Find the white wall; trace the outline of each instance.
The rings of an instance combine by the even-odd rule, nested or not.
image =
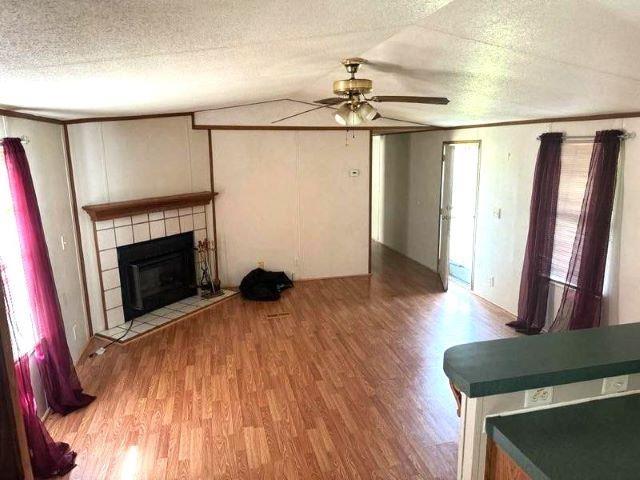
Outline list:
[[[225,131],[213,131],[215,188],[220,194],[216,201],[220,272],[223,284],[238,285],[243,276],[263,261],[266,269],[283,270],[303,279],[364,274],[368,273],[369,214],[369,133],[336,131]],[[354,178],[349,175],[350,169],[359,169],[360,175]]]
[[[520,278],[528,225],[530,200],[535,162],[539,144],[536,137],[545,131],[562,131],[570,135],[593,135],[596,130],[619,128],[640,134],[640,118],[581,122],[567,122],[439,131],[387,136],[386,143],[391,137],[408,136],[411,171],[409,191],[409,212],[416,209],[418,219],[410,213],[408,223],[410,227],[407,245],[419,245],[419,251],[427,251],[427,258],[422,258],[412,249],[403,253],[432,268],[436,266],[438,237],[438,215],[442,142],[454,140],[481,140],[480,174],[476,252],[475,291],[483,297],[513,313],[517,311]],[[610,324],[640,321],[640,298],[637,294],[637,286],[640,281],[640,255],[636,252],[640,239],[640,190],[640,140],[636,138],[625,141],[621,155],[619,190],[614,220],[607,278],[605,316]],[[502,210],[502,217],[498,220],[492,213],[496,207]],[[495,277],[495,286],[490,286],[489,277]],[[421,208],[417,210],[418,202],[422,202]]]
[[[87,213],[81,209],[84,205],[210,190],[210,177],[207,132],[192,129],[190,116],[151,119],[85,123],[69,125],[70,145],[74,174],[92,319],[94,332],[104,330],[104,316],[100,288],[92,222]],[[211,220],[211,209],[208,207],[208,215]]]

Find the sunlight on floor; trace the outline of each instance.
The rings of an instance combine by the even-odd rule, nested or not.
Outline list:
[[[127,451],[122,465],[122,469],[120,477],[121,480],[133,480],[137,478],[137,476],[139,465],[139,459],[138,446],[133,446],[129,447]]]

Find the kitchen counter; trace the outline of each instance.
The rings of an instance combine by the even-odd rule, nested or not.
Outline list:
[[[448,349],[444,355],[444,371],[454,385],[469,398],[480,397],[556,385],[560,385],[640,372],[640,323],[584,330],[536,335],[459,345]]]
[[[526,474],[535,480],[567,479],[594,480],[615,479],[619,480],[640,478],[640,394],[632,394],[623,396],[516,414],[486,418],[486,433]]]

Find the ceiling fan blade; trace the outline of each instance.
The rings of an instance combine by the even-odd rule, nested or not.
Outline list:
[[[449,103],[448,99],[444,97],[433,97],[411,96],[374,96],[369,99],[370,101],[379,102],[394,102],[413,103],[432,104],[445,105]]]
[[[331,98],[327,98],[314,101],[314,103],[326,105],[336,105],[345,101],[345,99],[337,97],[329,97]]]
[[[428,127],[432,127],[432,125],[422,123],[413,121],[395,118],[391,117],[383,116],[378,114],[374,119],[375,120],[379,118],[394,121],[414,124],[420,126]]]
[[[272,122],[270,123],[273,124],[278,123],[291,118],[308,113],[309,113],[316,110],[324,108],[326,108],[329,106],[323,105],[322,106],[318,106],[301,112],[284,117],[279,119]]]

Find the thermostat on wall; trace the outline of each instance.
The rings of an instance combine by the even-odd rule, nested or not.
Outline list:
[[[356,177],[360,175],[360,170],[358,169],[351,169],[349,172],[350,177]]]

